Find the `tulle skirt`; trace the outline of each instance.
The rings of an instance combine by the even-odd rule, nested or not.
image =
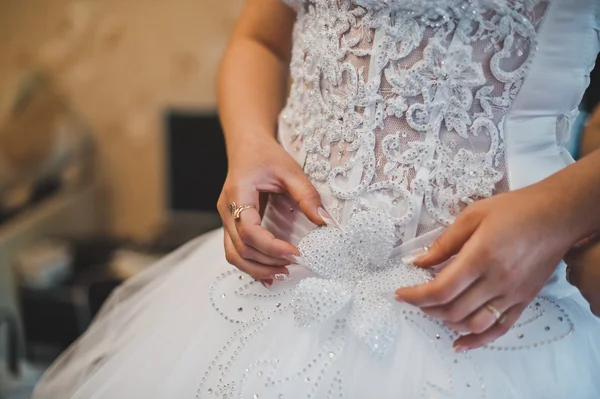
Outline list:
[[[570,289],[570,295],[541,297],[527,309],[516,327],[487,347],[464,353],[454,353],[451,343],[456,334],[409,305],[390,301],[398,323],[394,343],[384,356],[378,356],[348,327],[347,310],[343,309],[321,322],[311,326],[299,325],[295,319],[294,287],[307,275],[301,266],[291,266],[291,279],[266,288],[227,263],[222,248],[222,230],[207,234],[187,244],[117,289],[87,332],[55,362],[43,377],[34,394],[35,399],[100,398],[104,399],[241,398],[382,398],[600,398],[600,322],[591,314],[582,298]]]

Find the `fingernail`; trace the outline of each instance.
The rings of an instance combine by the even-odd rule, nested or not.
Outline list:
[[[287,274],[283,273],[278,273],[274,275],[273,274],[273,279],[279,281],[285,281],[289,279],[289,277]]]
[[[396,294],[395,300],[398,302],[405,302],[405,300],[401,297],[397,295]]]
[[[469,349],[469,348],[464,346],[458,345],[454,346],[453,345],[453,349],[455,353],[466,353]]]
[[[298,264],[299,262],[298,257],[294,256],[296,255],[288,254],[290,255],[285,255],[284,258],[289,261],[293,264]]]
[[[402,258],[401,261],[406,264],[413,264],[418,261],[422,259],[427,255],[429,251],[429,248],[430,247],[426,246]]]
[[[318,214],[327,225],[331,226],[335,225],[335,222],[325,210],[321,207],[319,207],[317,212]]]
[[[259,280],[259,281],[261,284],[262,285],[266,288],[267,288],[273,284],[273,281],[270,279],[266,280]]]

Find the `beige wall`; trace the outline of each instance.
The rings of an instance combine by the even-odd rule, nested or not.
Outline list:
[[[99,172],[106,189],[110,228],[116,234],[143,237],[156,229],[163,220],[164,198],[162,123],[162,112],[166,106],[213,110],[215,106],[214,85],[218,62],[243,0],[98,0],[94,1],[40,0],[0,0],[0,122],[6,114],[20,79],[33,69],[41,67],[51,72],[72,105],[93,129],[99,148]]]

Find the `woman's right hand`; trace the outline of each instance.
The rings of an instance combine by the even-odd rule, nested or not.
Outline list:
[[[299,165],[271,135],[256,135],[242,142],[228,143],[229,171],[217,205],[225,229],[224,242],[227,261],[253,277],[270,285],[273,279],[284,279],[290,273],[285,266],[295,262],[295,256],[299,255],[298,249],[288,242],[275,238],[273,234],[261,226],[261,216],[260,211],[264,207],[265,193],[281,193],[288,192],[299,205],[301,210],[313,223],[320,225],[324,223],[318,212],[322,206],[320,196]],[[255,207],[243,211],[238,220],[234,220],[228,207],[232,201],[239,205],[251,205]]]

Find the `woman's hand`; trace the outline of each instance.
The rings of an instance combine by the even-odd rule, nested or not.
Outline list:
[[[260,208],[265,205],[260,194],[289,192],[310,220],[318,224],[322,223],[317,213],[321,198],[299,166],[277,142],[274,137],[279,114],[284,106],[286,98],[292,42],[292,30],[296,16],[293,10],[279,0],[247,0],[232,35],[220,67],[218,87],[219,113],[226,139],[229,164],[229,172],[217,206],[225,228],[225,245],[227,261],[254,277],[268,283],[275,279],[284,277],[288,272],[285,266],[291,262],[298,251],[293,245],[277,239],[261,226]],[[253,205],[257,209],[247,209],[242,212],[239,220],[235,222],[228,208],[231,202],[241,205]]]
[[[457,351],[472,349],[485,345],[507,332],[528,305],[539,293],[574,240],[565,213],[556,207],[556,195],[564,195],[541,187],[532,186],[527,188],[503,194],[477,202],[467,207],[457,219],[415,264],[425,267],[437,265],[455,256],[432,282],[420,286],[396,290],[398,299],[420,307],[426,314],[443,320],[447,326],[457,331],[468,333],[456,341],[454,346]]]
[[[600,317],[600,236],[597,235],[594,240],[578,248],[575,248],[568,252],[564,259],[568,267],[568,281],[578,288],[590,305],[590,309],[596,316]]]
[[[217,205],[225,230],[225,245],[226,257],[229,262],[248,274],[269,284],[275,279],[282,279],[289,273],[285,266],[294,262],[294,256],[299,255],[298,249],[289,243],[276,238],[271,233],[261,226],[261,210],[265,204],[261,199],[265,199],[263,194],[288,192],[299,205],[304,214],[315,224],[324,223],[317,213],[322,204],[317,191],[303,172],[299,164],[286,152],[271,135],[253,135],[249,140],[229,145],[229,171]],[[233,219],[228,206],[232,201],[239,205],[251,205],[255,207],[243,211],[237,221]]]

